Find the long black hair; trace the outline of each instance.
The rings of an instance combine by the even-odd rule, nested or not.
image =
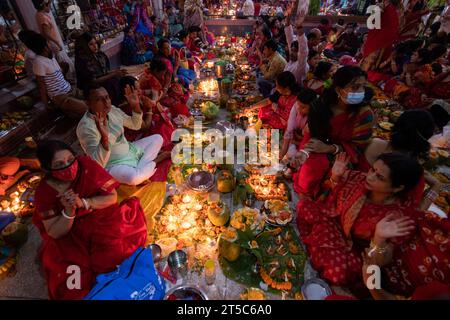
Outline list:
[[[336,88],[344,88],[354,80],[359,77],[366,77],[366,73],[358,66],[343,66],[337,70],[333,77],[333,85],[329,88],[325,89],[322,95],[321,99],[317,99],[311,106],[308,118],[308,125],[312,137],[319,139],[324,142],[330,142],[330,131],[331,133],[330,121],[333,116],[332,107],[337,105],[339,102],[339,97],[336,91]],[[363,107],[364,107],[373,96],[373,91],[367,87],[365,89],[365,97],[362,103],[350,107],[349,112],[355,114]]]
[[[333,66],[333,64],[327,61],[320,61],[316,67],[313,74],[314,74],[314,77],[320,80],[322,80],[324,81],[328,79],[325,77],[329,72]]]
[[[415,158],[420,157],[426,158],[426,156],[430,148],[428,140],[434,134],[434,121],[432,115],[426,110],[414,109],[405,111],[396,121],[393,128],[391,138],[391,144],[394,150],[405,153]]]
[[[380,155],[377,160],[381,160],[390,170],[391,187],[396,188],[403,186],[404,188],[399,194],[400,196],[404,196],[413,189],[418,184],[420,179],[423,174],[423,169],[416,159],[412,158],[400,153],[386,153]]]

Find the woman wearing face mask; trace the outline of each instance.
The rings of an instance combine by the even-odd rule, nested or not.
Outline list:
[[[362,266],[362,253],[369,247],[375,251],[380,250],[385,244],[382,239],[373,239],[377,223],[387,216],[406,217],[417,219],[425,214],[416,210],[414,206],[408,206],[404,198],[417,184],[423,171],[417,161],[401,154],[390,153],[381,155],[367,174],[356,171],[346,170],[350,160],[346,154],[342,153],[337,156],[333,166],[330,180],[333,187],[332,193],[325,203],[316,202],[309,200],[299,202],[297,222],[303,242],[307,247],[314,267],[322,277],[334,285],[350,286],[354,293],[361,293],[361,289],[365,289],[362,280],[361,270]],[[403,238],[410,235],[415,230],[405,217],[400,223]]]
[[[295,77],[290,71],[284,71],[276,78],[276,91],[269,99],[263,100],[269,102],[269,104],[262,107],[261,108],[258,115],[259,119],[265,124],[269,125],[272,129],[286,129],[288,119],[292,108],[296,101],[298,88]]]
[[[358,66],[344,66],[337,70],[333,77],[333,84],[331,88],[325,90],[321,99],[312,104],[308,119],[309,133],[305,135],[300,147],[305,151],[308,157],[300,169],[294,176],[294,190],[302,197],[315,197],[320,194],[322,182],[330,168],[330,164],[335,155],[343,151],[347,153],[352,164],[357,165],[364,150],[370,141],[374,122],[374,115],[367,103],[371,96],[371,91],[366,86],[366,74]]]
[[[145,245],[147,234],[145,215],[137,198],[131,198],[118,205],[116,189],[119,185],[103,168],[87,156],[76,156],[69,146],[59,141],[42,141],[38,147],[37,155],[42,167],[47,174],[36,189],[35,198],[36,209],[32,220],[39,230],[43,239],[43,243],[40,255],[47,280],[49,299],[83,299],[95,283],[96,276],[112,271],[135,251],[140,246]],[[71,273],[67,272],[69,266],[74,265],[80,267],[80,288],[69,289],[67,285]]]

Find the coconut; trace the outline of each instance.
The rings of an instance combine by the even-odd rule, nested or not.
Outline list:
[[[23,245],[28,239],[28,230],[27,226],[21,223],[17,222],[13,222],[6,226],[2,231],[1,235],[6,244],[13,247],[19,247]]]

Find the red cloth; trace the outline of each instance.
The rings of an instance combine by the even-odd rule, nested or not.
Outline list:
[[[398,40],[399,36],[399,16],[397,10],[395,6],[390,3],[384,10],[381,15],[380,29],[373,29],[369,30],[367,38],[363,46],[362,52],[364,57],[368,56],[372,53],[377,51],[377,50],[385,48],[386,50],[385,54],[390,54],[392,49],[392,45]]]
[[[152,124],[150,128],[145,131],[144,137],[149,136],[155,134],[160,134],[163,139],[163,147],[166,147],[172,145],[171,137],[175,127],[170,118],[169,109],[159,110],[156,106],[153,110]],[[153,76],[150,72],[146,72],[140,81],[140,88],[143,90],[152,90],[157,91],[161,93],[163,88],[161,84],[157,78]]]
[[[265,124],[269,125],[272,129],[281,129],[285,130],[287,126],[287,121],[288,121],[291,110],[297,99],[295,95],[291,95],[289,96],[282,96],[279,98],[277,111],[274,111],[272,107],[272,103],[270,103],[266,106],[261,107],[258,116],[261,121]]]
[[[95,278],[100,274],[112,271],[135,251],[139,247],[145,245],[147,234],[145,215],[140,205],[139,199],[133,198],[125,200],[120,204],[115,204],[107,208],[90,212],[83,209],[78,209],[76,218],[70,231],[64,236],[58,239],[51,238],[46,232],[43,221],[60,215],[63,208],[58,197],[58,192],[49,185],[44,178],[36,190],[35,201],[36,210],[33,216],[33,221],[39,230],[43,239],[43,244],[40,254],[46,276],[50,299],[82,299],[91,289],[95,282]],[[71,187],[81,198],[88,198],[108,194],[120,185],[99,165],[88,157],[82,156],[77,158],[79,162],[79,170],[78,175]],[[72,265],[80,266],[81,288],[69,290],[66,282],[71,274],[67,272],[67,268]],[[51,210],[54,215],[46,215]]]
[[[11,176],[15,175],[19,169],[20,167],[20,161],[18,158],[14,157],[0,157],[0,175]]]
[[[349,156],[352,164],[357,165],[360,159],[360,156],[370,140],[372,134],[373,114],[370,108],[362,108],[358,114],[343,113],[334,117],[330,120],[331,134],[330,134],[332,143],[340,145]],[[307,159],[298,172],[293,175],[294,185],[294,190],[298,193],[314,198],[320,194],[321,188],[321,183],[325,178],[330,168],[330,162],[331,156],[327,154],[319,154],[311,153],[309,158]],[[311,138],[309,132],[306,132],[300,147],[302,149]]]
[[[167,159],[163,161],[159,163],[158,163],[156,171],[150,179],[150,181],[155,182],[162,182],[167,181],[167,177],[172,163],[171,159]]]
[[[450,296],[450,285],[436,281],[427,284],[419,287],[415,290],[410,300],[432,300],[446,297],[447,301]]]
[[[326,203],[319,203],[309,200],[299,201],[297,222],[303,242],[308,248],[313,266],[318,270],[322,277],[335,285],[353,285],[360,284],[362,280],[361,272],[362,264],[361,254],[365,248],[369,247],[370,241],[373,237],[376,225],[385,216],[392,213],[402,216],[407,216],[416,222],[416,229],[409,236],[390,239],[395,248],[394,252],[393,263],[385,269],[387,276],[383,279],[386,284],[386,290],[395,294],[410,296],[415,287],[435,280],[446,283],[450,282],[450,272],[447,265],[450,254],[449,221],[439,219],[419,211],[405,203],[395,203],[387,205],[378,205],[366,202],[365,173],[352,171],[344,182],[336,186]]]
[[[415,233],[409,237],[403,238],[395,241],[395,248],[393,262],[389,267],[385,268],[386,274],[386,290],[395,294],[407,296],[411,296],[417,287],[436,281],[449,284],[450,282],[450,270],[447,263],[450,259],[450,223],[449,219],[443,219],[437,216],[433,213],[426,213],[414,211],[410,211],[407,215],[416,222],[416,227]]]

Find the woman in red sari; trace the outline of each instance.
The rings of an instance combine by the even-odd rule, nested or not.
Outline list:
[[[291,110],[296,101],[297,97],[296,96],[298,89],[294,75],[288,71],[284,71],[276,78],[276,92],[268,99],[264,100],[263,105],[260,109],[258,116],[262,123],[267,125],[274,129],[281,129],[286,130],[287,124]],[[262,104],[259,102],[258,106]]]
[[[321,100],[314,101],[311,106],[308,121],[309,132],[304,137],[300,147],[300,152],[309,156],[294,176],[294,190],[302,197],[316,198],[320,193],[321,185],[329,171],[333,157],[341,151],[345,151],[349,156],[353,165],[357,165],[364,150],[371,139],[374,120],[374,115],[367,103],[371,95],[370,90],[366,88],[366,75],[358,66],[344,66],[337,70],[333,77],[333,86],[325,91]]]
[[[39,146],[37,153],[43,169],[48,173],[36,190],[35,197],[36,210],[32,220],[39,230],[43,239],[43,243],[40,255],[47,280],[49,299],[82,299],[92,289],[97,275],[112,271],[126,259],[139,247],[145,245],[147,236],[145,216],[137,198],[131,198],[117,205],[117,194],[115,190],[119,185],[105,170],[89,157],[82,156],[76,157],[70,147],[59,141],[42,141]],[[68,272],[68,266],[78,266],[80,270],[80,288],[69,289],[67,285],[73,272]]]
[[[153,114],[152,119],[152,124],[148,131],[148,135],[159,134],[163,137],[163,147],[168,147],[172,145],[171,137],[174,130],[175,130],[175,126],[172,121],[171,110],[162,104],[160,99],[164,97],[167,87],[165,84],[169,82],[171,76],[168,70],[167,64],[161,59],[155,59],[151,61],[150,69],[146,71],[142,78],[140,79],[139,86],[143,93],[151,98],[155,102],[155,106],[152,111]]]
[[[401,154],[382,154],[367,174],[355,171],[347,171],[349,157],[342,153],[337,157],[332,170],[331,181],[334,187],[332,193],[325,203],[319,203],[308,199],[299,202],[297,222],[303,242],[307,246],[313,266],[319,271],[320,275],[334,285],[350,285],[356,289],[362,289],[361,274],[362,262],[361,255],[369,245],[375,231],[376,224],[388,214],[416,215],[416,210],[404,197],[418,182],[422,173],[422,168],[416,161]]]
[[[383,0],[383,7],[380,22],[380,29],[373,29],[369,30],[367,38],[363,45],[362,52],[363,58],[361,62],[361,66],[365,71],[377,69],[379,63],[387,59],[390,55],[393,48],[393,44],[399,39],[399,31],[400,25],[398,9],[399,1],[397,0]]]
[[[361,159],[358,170],[368,172],[378,157],[384,153],[399,152],[418,160],[427,158],[430,147],[428,140],[433,136],[435,126],[433,118],[427,110],[416,109],[405,111],[397,120],[393,128],[390,141],[374,138],[366,149],[364,155]],[[417,186],[411,191],[409,195],[414,204],[422,210],[427,210],[431,204],[431,200],[423,196],[425,186],[425,182],[429,185],[431,189],[438,193],[441,191],[442,184],[428,172],[425,172]]]

